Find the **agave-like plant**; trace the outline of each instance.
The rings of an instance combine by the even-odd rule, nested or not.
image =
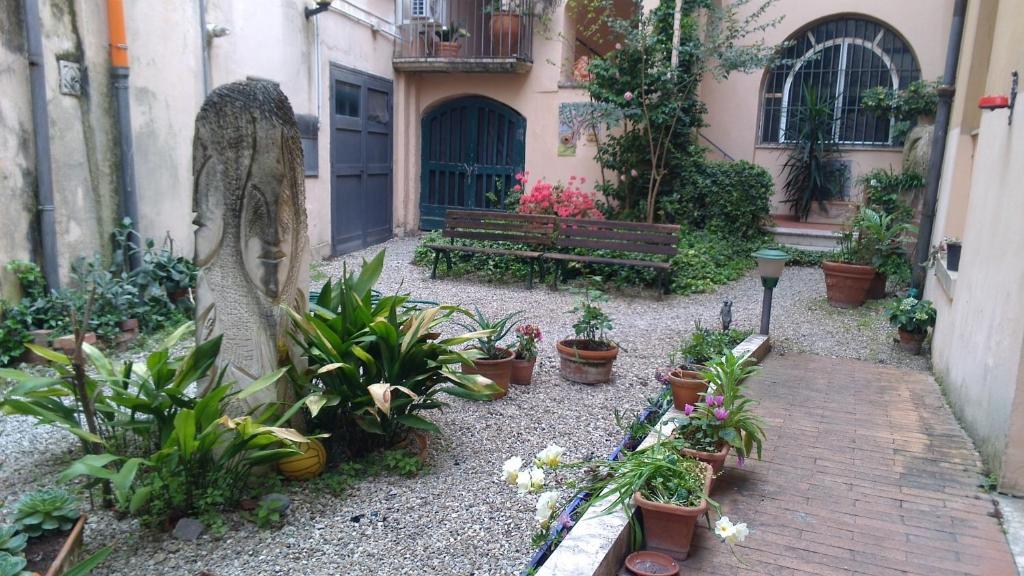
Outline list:
[[[31,537],[37,537],[48,532],[69,530],[81,515],[79,500],[64,489],[40,489],[21,498],[16,506],[14,520],[20,532]]]
[[[437,397],[442,393],[474,400],[488,400],[499,388],[482,376],[462,374],[456,368],[479,357],[480,351],[458,351],[456,347],[489,334],[484,330],[447,338],[440,337],[441,327],[455,315],[466,312],[454,306],[435,306],[421,309],[409,305],[409,295],[390,295],[374,299],[372,290],[383,268],[384,251],[363,264],[358,274],[343,270],[342,278],[325,284],[307,315],[288,310],[294,323],[293,338],[306,354],[309,364],[305,372],[292,374],[313,420],[314,428],[330,433],[343,450],[352,453],[361,453],[398,442],[412,429],[436,432],[438,427],[420,414],[446,405]]]
[[[834,135],[836,120],[834,113],[834,102],[819,95],[815,88],[804,86],[802,105],[791,112],[790,126],[797,128],[787,137],[793,144],[782,167],[786,177],[783,186],[785,202],[791,204],[792,213],[802,220],[806,220],[814,202],[821,204],[837,196],[843,183],[844,174],[838,167],[836,161],[841,154]]]
[[[525,313],[521,311],[516,311],[498,318],[491,318],[477,307],[474,307],[474,312],[462,312],[468,317],[468,321],[457,321],[456,324],[469,332],[484,333],[485,335],[476,338],[475,347],[483,353],[482,359],[498,360],[504,357],[499,349],[500,344],[521,321],[521,316]]]
[[[0,552],[5,552],[14,555],[20,554],[24,548],[28,538],[27,534],[19,532],[16,526],[4,526],[0,527]]]

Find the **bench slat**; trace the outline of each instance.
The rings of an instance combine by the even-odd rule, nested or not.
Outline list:
[[[633,252],[666,255],[674,255],[678,252],[675,244],[671,245],[658,244],[660,245],[626,242],[618,242],[603,240],[557,237],[555,245],[559,247],[574,248],[584,248],[610,250],[625,252]]]
[[[540,235],[531,235],[512,233],[502,233],[482,231],[462,230],[453,230],[445,229],[442,233],[443,237],[469,240],[492,241],[507,242],[532,245],[545,246],[553,246],[553,240],[550,234]]]
[[[438,251],[449,252],[456,251],[463,252],[515,256],[526,258],[539,258],[542,254],[541,252],[531,251],[510,250],[495,248],[490,248],[466,246],[441,244],[430,244],[425,247]]]
[[[554,235],[555,229],[552,224],[536,223],[526,223],[520,222],[516,223],[492,221],[455,221],[447,225],[445,229],[462,230],[484,230],[507,231]]]
[[[547,260],[570,261],[598,264],[624,265],[662,269],[670,269],[671,266],[669,262],[619,258],[615,258],[592,256],[581,256],[572,254],[550,253],[545,253],[540,257]]]
[[[556,216],[512,213],[496,211],[472,210],[448,210],[446,214],[446,221],[449,219],[457,221],[478,221],[487,220],[521,222],[540,222],[554,224],[556,220]]]
[[[560,224],[565,223],[570,223],[574,225],[608,229],[632,230],[648,232],[661,232],[678,234],[680,230],[680,225],[664,224],[652,224],[637,222],[595,219],[569,218],[559,218]]]
[[[603,239],[651,244],[656,244],[676,246],[679,239],[677,234],[657,234],[644,232],[624,231],[601,229],[581,228],[564,224],[559,226],[559,235],[568,238],[597,239]]]

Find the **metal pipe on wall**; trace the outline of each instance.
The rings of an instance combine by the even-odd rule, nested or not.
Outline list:
[[[138,203],[135,181],[133,139],[131,126],[129,80],[130,72],[123,0],[107,0],[108,31],[110,44],[111,78],[115,104],[120,156],[118,180],[120,191],[120,217],[130,219],[136,232],[135,244],[141,247],[141,239],[138,233],[139,228]],[[132,269],[138,268],[141,264],[141,252],[135,251],[129,255],[129,262]]]
[[[954,94],[964,26],[966,7],[966,0],[956,0],[953,14],[943,78],[943,85],[938,90],[939,99],[936,112],[931,154],[929,162],[926,184],[926,189],[914,258],[912,288],[916,289],[918,298],[922,296],[927,269],[926,262],[930,249],[935,217],[938,192],[943,165],[951,110]]]
[[[37,214],[41,249],[42,268],[47,285],[51,291],[61,288],[57,255],[53,192],[53,184],[44,63],[43,58],[42,36],[38,0],[23,0],[23,6],[28,57],[34,140]]]
[[[203,94],[203,98],[209,95],[211,81],[210,77],[209,52],[209,46],[207,34],[206,17],[206,0],[198,0],[199,36],[200,34],[202,78]]]

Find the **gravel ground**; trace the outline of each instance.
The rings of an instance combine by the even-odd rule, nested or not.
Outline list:
[[[616,363],[613,383],[588,387],[559,379],[553,341],[571,332],[572,295],[539,287],[527,292],[521,284],[488,284],[466,279],[430,281],[429,271],[409,265],[417,240],[413,238],[388,241],[388,261],[378,287],[386,292],[400,287],[420,299],[479,307],[491,315],[526,309],[528,322],[539,324],[546,335],[532,386],[515,386],[504,400],[483,404],[452,399],[450,409],[431,415],[444,432],[431,443],[428,471],[415,478],[384,477],[366,480],[344,498],[299,483],[285,486],[293,502],[286,526],[278,531],[262,531],[234,516],[227,518],[233,529],[220,539],[204,535],[197,543],[180,542],[165,534],[141,529],[134,520],[115,520],[107,511],[95,510],[86,535],[89,548],[113,542],[117,550],[95,574],[191,576],[204,570],[217,575],[465,575],[518,574],[533,552],[530,542],[536,496],[521,496],[498,480],[501,462],[515,454],[527,459],[553,441],[566,448],[566,459],[576,459],[606,455],[622,435],[614,423],[613,410],[636,411],[658,388],[651,374],[697,319],[707,326],[719,326],[718,313],[722,300],[733,300],[734,327],[757,328],[762,290],[755,272],[710,294],[656,299],[652,294],[616,293],[605,308],[617,325],[612,335],[625,349]],[[833,310],[825,301],[822,272],[814,268],[788,268],[775,293],[772,328],[777,353],[794,351],[853,358],[926,370],[928,360],[899,352],[877,304],[854,311]],[[8,512],[21,493],[54,482],[55,475],[76,455],[74,437],[48,427],[35,427],[25,418],[9,418],[0,440],[0,497]],[[322,264],[320,269],[333,277],[379,247]]]

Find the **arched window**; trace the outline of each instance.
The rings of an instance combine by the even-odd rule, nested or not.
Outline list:
[[[860,109],[860,99],[863,91],[878,86],[901,89],[920,78],[920,69],[910,47],[891,29],[875,21],[852,17],[841,17],[820,22],[792,36],[779,64],[769,71],[764,87],[759,138],[762,143],[784,143],[792,140],[799,131],[805,92],[809,88],[814,88],[820,101],[827,102],[834,110],[836,142],[849,145],[893,145],[890,135],[891,122]]]

